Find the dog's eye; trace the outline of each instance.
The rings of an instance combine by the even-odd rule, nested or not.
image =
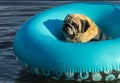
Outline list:
[[[78,26],[74,23],[71,24],[76,28]]]

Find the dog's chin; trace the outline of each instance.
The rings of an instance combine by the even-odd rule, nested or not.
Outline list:
[[[76,42],[75,37],[75,35],[70,35],[66,34],[65,36],[64,34],[66,41],[71,42]]]
[[[74,39],[68,38],[67,38],[65,39],[69,42],[76,42],[74,43],[81,42]]]
[[[66,40],[69,42],[76,42],[74,40],[68,37],[66,37]]]

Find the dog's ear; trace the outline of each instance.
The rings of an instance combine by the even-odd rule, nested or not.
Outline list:
[[[87,31],[87,30],[90,26],[89,22],[86,20],[80,20],[81,22],[81,27],[82,25],[81,30],[82,33]]]

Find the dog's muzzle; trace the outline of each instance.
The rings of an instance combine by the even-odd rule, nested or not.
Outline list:
[[[69,24],[66,24],[66,22],[63,26],[62,31],[63,31],[65,36],[70,38],[74,38],[76,34],[76,31],[75,31],[73,26]]]

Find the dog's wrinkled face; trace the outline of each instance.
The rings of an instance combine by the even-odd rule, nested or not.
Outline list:
[[[75,36],[79,34],[79,35],[87,31],[87,30],[90,26],[89,22],[85,19],[83,18],[85,17],[80,17],[76,16],[73,14],[69,15],[67,15],[64,20],[64,23],[62,29],[63,32],[65,37],[66,37],[67,40],[72,41],[73,38],[75,38]]]

